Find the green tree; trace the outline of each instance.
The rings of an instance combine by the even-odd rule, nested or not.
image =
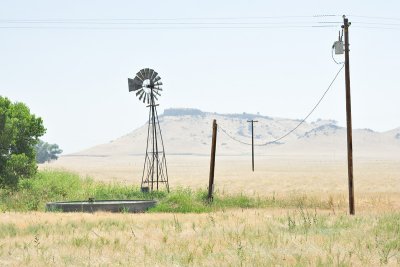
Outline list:
[[[0,188],[8,187],[12,188],[16,187],[20,178],[31,178],[37,171],[35,147],[39,140],[38,138],[44,134],[46,130],[43,125],[42,119],[30,113],[29,107],[22,103],[13,103],[7,98],[0,96]]]
[[[62,151],[57,144],[50,144],[41,140],[39,140],[39,142],[36,146],[36,161],[39,163],[49,162],[49,161],[58,159],[58,155],[62,153]]]

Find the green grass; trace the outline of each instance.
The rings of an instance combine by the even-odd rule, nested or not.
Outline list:
[[[275,195],[268,197],[249,196],[241,194],[227,194],[216,191],[212,204],[207,201],[207,190],[194,190],[187,188],[177,188],[172,190],[169,194],[163,191],[148,193],[142,193],[139,187],[130,186],[125,184],[97,182],[89,178],[82,178],[76,174],[63,171],[53,171],[47,170],[38,172],[34,178],[21,180],[17,190],[12,191],[3,189],[0,189],[0,211],[44,211],[46,202],[57,201],[63,201],[86,200],[90,198],[94,198],[98,200],[117,199],[154,199],[158,200],[158,205],[150,210],[150,212],[158,212],[187,213],[191,212],[198,213],[215,211],[233,208],[257,208],[270,207],[293,208],[324,208],[329,209],[331,205],[329,201],[325,201],[297,194],[293,194],[293,196],[284,198],[276,198]]]
[[[34,178],[21,180],[17,190],[10,190],[0,189],[0,211],[28,211],[45,210],[45,206],[46,202],[57,201],[63,201],[86,200],[90,198],[94,198],[99,200],[114,199],[161,199],[166,196],[166,192],[142,193],[139,188],[127,185],[116,183],[111,183],[97,182],[89,178],[82,179],[79,175],[72,173],[61,171],[51,171],[47,170],[38,172]]]

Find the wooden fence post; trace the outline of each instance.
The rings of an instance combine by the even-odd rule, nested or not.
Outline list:
[[[209,179],[208,196],[208,200],[210,203],[213,199],[214,183],[215,159],[216,148],[217,130],[217,124],[215,118],[213,121],[213,129],[212,140],[211,153],[210,170]]]

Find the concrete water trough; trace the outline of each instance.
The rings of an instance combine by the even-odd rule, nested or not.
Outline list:
[[[72,212],[94,212],[98,211],[109,212],[126,212],[133,213],[144,212],[150,208],[156,205],[157,201],[153,200],[98,200],[90,199],[87,201],[81,201],[59,202],[50,202],[46,204],[46,210],[49,211]]]

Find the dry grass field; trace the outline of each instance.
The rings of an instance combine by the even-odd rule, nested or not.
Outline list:
[[[0,214],[0,266],[225,266],[400,266],[400,161],[368,158],[356,158],[355,166],[356,217],[347,215],[347,174],[345,157],[307,157],[292,156],[256,157],[256,172],[250,172],[250,157],[217,157],[216,174],[216,189],[220,195],[242,193],[249,196],[286,199],[304,196],[315,200],[315,205],[295,205],[272,208],[244,209],[235,208],[197,214],[150,213],[146,214],[112,214],[104,213],[86,214],[78,213],[72,214],[33,212],[28,213],[8,212]],[[141,177],[142,157],[131,156],[122,158],[92,157],[83,159],[79,157],[67,157],[41,168],[59,168],[91,176],[96,180],[121,182],[138,185]],[[209,157],[168,156],[171,187],[206,188],[208,179]]]
[[[385,202],[377,202],[380,209],[361,208],[356,216],[347,216],[344,208],[326,210],[316,209],[241,209],[199,214],[116,214],[98,213],[94,214],[28,213],[5,213],[0,215],[0,266],[192,266],[378,266],[382,265],[395,266],[400,265],[400,212],[394,210]]]
[[[269,195],[273,193],[288,193],[297,192],[323,194],[347,192],[347,161],[345,155],[292,155],[256,156],[255,161],[255,173],[251,172],[251,156],[219,156],[217,152],[216,162],[215,183],[218,190],[234,193],[239,192],[249,194]],[[76,172],[83,176],[87,175],[97,180],[125,182],[131,184],[140,184],[143,165],[144,156],[120,156],[100,157],[66,156],[50,164],[42,165],[41,168],[58,168]],[[388,158],[356,157],[354,163],[355,193],[372,193],[395,194],[400,193],[400,157],[392,157]],[[206,187],[208,183],[209,168],[210,160],[209,156],[189,156],[167,155],[169,177],[171,188],[182,186],[191,188]]]

